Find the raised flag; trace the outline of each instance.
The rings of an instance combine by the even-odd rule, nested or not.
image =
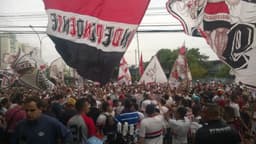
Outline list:
[[[256,0],[168,0],[166,5],[167,9],[170,13],[172,15],[180,21],[184,29],[184,33],[194,36],[201,36],[205,38],[207,42],[220,59],[231,67],[236,77],[236,81],[241,82],[247,86],[256,87],[256,67],[255,68],[256,60],[256,50],[255,52],[256,44],[255,45],[256,37],[255,38],[256,31]]]
[[[165,74],[159,62],[157,57],[155,56],[154,56],[146,68],[139,82],[142,83],[148,84],[151,83],[167,83],[167,79]]]
[[[119,68],[118,81],[119,84],[123,84],[130,85],[132,83],[132,79],[129,69],[128,65],[124,57],[123,57],[120,62]]]
[[[62,83],[60,82],[64,83],[64,77],[65,63],[61,57],[58,58],[51,62],[49,69],[49,74],[50,78],[54,79],[57,82]]]
[[[20,49],[19,52],[16,54],[10,55],[10,57],[12,57],[10,62],[12,70],[18,75],[18,79],[17,77],[19,83],[25,86],[32,88],[44,90],[48,89],[52,89],[54,88],[54,84],[47,79],[45,75],[40,69],[40,65],[36,59],[33,56],[32,52],[28,53],[23,53]]]
[[[143,61],[142,52],[140,56],[139,67],[139,72],[140,76],[142,76],[144,72],[144,66]]]
[[[56,48],[68,66],[76,69],[79,75],[86,79],[99,82],[103,84],[107,83],[111,76],[115,66],[118,66],[120,61],[128,47],[141,21],[148,6],[150,0],[128,0],[124,1],[120,0],[74,0],[70,1],[50,0],[43,0],[48,16],[48,24],[47,33],[54,43]]]
[[[179,50],[179,54],[174,64],[171,72],[169,78],[169,82],[171,87],[176,87],[176,88],[180,87],[185,88],[191,87],[190,86],[192,79],[191,73],[187,62],[186,55],[186,49],[184,43],[183,45]]]

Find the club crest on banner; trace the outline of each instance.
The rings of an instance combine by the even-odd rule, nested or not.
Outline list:
[[[256,63],[256,36],[255,38],[256,30],[256,0],[247,1],[249,0],[169,0],[166,5],[169,13],[180,21],[183,27],[186,34],[194,36],[200,36],[205,38],[207,42],[216,54],[221,60],[232,68],[234,73],[236,77],[236,82],[241,82],[249,86],[256,87],[256,78],[252,78],[256,73],[255,65]]]

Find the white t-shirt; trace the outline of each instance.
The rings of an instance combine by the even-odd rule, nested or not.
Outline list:
[[[139,136],[144,138],[144,144],[163,144],[163,135],[162,137],[163,129],[163,123],[161,119],[156,116],[154,117],[150,117],[144,118],[141,122],[141,124],[139,130]]]
[[[169,121],[170,129],[171,127],[172,137],[173,135],[172,140],[172,144],[187,144],[187,135],[189,131],[191,123],[190,121],[182,120],[176,120],[170,119]]]
[[[240,109],[238,104],[233,102],[231,102],[230,104],[230,108],[231,106],[233,108],[235,112],[235,116],[238,117],[240,117]]]
[[[101,113],[98,117],[96,121],[96,125],[99,126],[104,126],[107,118],[106,115],[111,115],[109,113],[105,112],[106,113]]]
[[[143,101],[142,100],[141,109],[144,113],[146,109],[146,106],[152,103],[152,101],[148,99],[147,99]]]

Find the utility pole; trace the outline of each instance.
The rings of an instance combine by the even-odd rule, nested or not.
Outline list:
[[[40,58],[42,59],[42,40],[39,34],[34,28],[32,25],[29,25],[29,27],[33,30],[31,31],[35,32],[38,38],[40,43],[39,48],[40,53],[39,51],[40,54]]]

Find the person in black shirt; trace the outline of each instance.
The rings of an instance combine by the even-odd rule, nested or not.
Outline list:
[[[235,130],[224,122],[220,117],[219,107],[217,105],[213,104],[208,104],[204,107],[203,112],[203,119],[205,120],[206,124],[196,132],[195,144],[239,144],[241,143],[241,139],[237,131]]]
[[[101,112],[97,107],[97,103],[95,99],[91,96],[88,96],[89,104],[90,102],[91,106],[89,112],[88,111],[87,115],[92,118],[95,124],[96,124],[98,116],[99,116]]]

